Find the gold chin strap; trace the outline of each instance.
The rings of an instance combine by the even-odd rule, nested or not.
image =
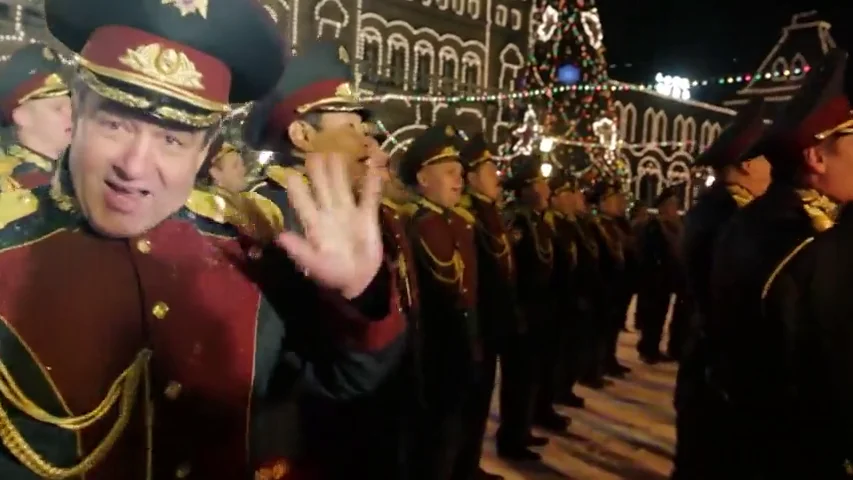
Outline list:
[[[14,407],[35,420],[55,426],[68,431],[78,432],[100,420],[118,403],[118,417],[104,438],[88,455],[75,465],[70,467],[59,467],[50,463],[32,448],[11,420],[7,411],[0,403],[0,441],[17,460],[41,479],[60,480],[81,476],[103,460],[125,429],[133,412],[140,383],[146,382],[148,365],[151,357],[151,350],[143,350],[137,356],[133,363],[114,381],[103,401],[93,410],[80,416],[60,417],[50,414],[30,400],[20,389],[5,365],[0,360],[0,395]]]
[[[85,69],[81,69],[79,74],[86,84],[96,93],[102,97],[134,109],[150,111],[156,117],[197,128],[206,128],[221,122],[226,112],[217,112],[206,114],[197,114],[173,107],[160,105],[155,108],[153,102],[146,98],[128,93],[104,83],[93,73]]]

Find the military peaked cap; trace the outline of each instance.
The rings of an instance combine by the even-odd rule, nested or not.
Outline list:
[[[467,171],[472,171],[481,165],[490,161],[494,162],[494,158],[488,147],[484,133],[477,133],[470,138],[460,149],[460,160]]]
[[[215,126],[229,111],[231,103],[243,103],[259,99],[272,89],[283,71],[285,45],[277,26],[258,0],[45,0],[45,12],[47,25],[52,35],[80,56],[81,76],[96,93],[108,99],[159,118],[195,127]]]
[[[766,109],[763,99],[758,99],[750,103],[739,112],[737,116],[726,128],[715,142],[703,152],[695,161],[695,165],[721,168],[731,165],[736,165],[760,155],[759,144],[767,128],[763,115]]]
[[[461,141],[455,128],[449,125],[437,124],[428,128],[415,138],[406,151],[399,165],[399,176],[405,185],[414,186],[417,182],[417,174],[421,168],[433,164],[452,161],[461,163],[460,158],[459,145]]]
[[[344,47],[335,42],[316,42],[304,52],[291,59],[272,92],[252,108],[244,124],[243,131],[244,140],[252,149],[262,149],[285,134],[292,123],[298,119],[300,115],[310,112],[357,112],[366,118],[368,113],[354,90],[354,75],[349,54]]]
[[[525,155],[514,158],[510,176],[508,176],[504,183],[504,187],[508,189],[516,192],[520,190],[524,187],[532,184],[540,180],[548,180],[542,174],[541,169],[542,161],[531,155]]]
[[[598,204],[612,196],[620,193],[621,189],[618,183],[607,181],[601,181],[593,186],[588,193],[588,201],[592,204]]]
[[[671,186],[664,188],[655,200],[654,205],[656,208],[661,206],[663,203],[672,198],[677,198],[678,194],[677,190]]]
[[[580,181],[572,173],[564,169],[553,174],[549,180],[549,184],[552,194],[555,195],[565,191],[576,191],[580,189]]]
[[[822,141],[834,135],[844,135],[853,133],[853,114],[848,96],[845,91],[845,74],[848,55],[846,51],[839,49],[833,49],[827,53],[820,63],[811,69],[801,87],[779,116],[775,119],[762,148],[772,165],[788,161],[793,158],[790,153],[818,145]]]
[[[30,100],[67,95],[69,90],[60,75],[62,64],[55,51],[41,43],[34,43],[25,46],[14,52],[0,70],[0,110],[4,120],[8,121],[13,110],[20,105]]]

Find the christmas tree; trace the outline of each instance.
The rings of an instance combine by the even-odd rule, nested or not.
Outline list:
[[[583,174],[590,179],[618,179],[628,174],[627,163],[618,158],[616,118],[613,107],[605,54],[603,30],[594,0],[535,0],[534,21],[528,65],[518,87],[519,90],[546,89],[545,95],[528,97],[519,107],[519,123],[512,142],[504,147],[509,156],[541,152],[552,163]]]

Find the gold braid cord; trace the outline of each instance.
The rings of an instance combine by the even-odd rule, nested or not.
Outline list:
[[[0,360],[0,395],[13,406],[33,419],[70,431],[78,432],[101,419],[117,404],[119,413],[117,419],[101,442],[84,458],[78,463],[70,467],[59,467],[51,464],[32,448],[11,420],[6,409],[0,403],[0,441],[19,462],[41,478],[53,480],[61,480],[79,476],[86,473],[103,460],[125,429],[128,423],[134,407],[139,386],[146,374],[151,354],[150,350],[143,350],[129,367],[114,381],[102,403],[90,412],[79,416],[60,417],[50,414],[27,398],[21,390],[4,364]]]
[[[464,270],[464,262],[458,250],[454,250],[453,255],[449,261],[441,261],[433,254],[422,238],[420,242],[423,249],[429,258],[431,262],[439,268],[445,268],[452,267],[454,271],[454,276],[450,277],[444,276],[434,268],[430,268],[431,272],[436,279],[443,283],[458,285],[461,287]]]
[[[397,258],[397,264],[398,272],[400,277],[403,281],[405,289],[406,295],[407,306],[411,308],[413,301],[411,288],[410,281],[408,275],[408,268],[404,253],[400,252]]]

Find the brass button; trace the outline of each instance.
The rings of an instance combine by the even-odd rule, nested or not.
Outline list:
[[[164,391],[164,396],[170,400],[176,400],[180,396],[182,389],[182,385],[179,383],[174,381],[170,381]]]
[[[164,302],[160,301],[155,304],[152,309],[152,313],[156,318],[160,319],[164,319],[167,314],[169,310],[169,306]]]
[[[175,473],[175,477],[178,478],[187,478],[189,475],[191,471],[191,467],[188,463],[187,463],[180,464]]]
[[[146,254],[150,253],[151,249],[151,243],[149,240],[145,239],[141,239],[137,241],[136,246],[140,253]]]

